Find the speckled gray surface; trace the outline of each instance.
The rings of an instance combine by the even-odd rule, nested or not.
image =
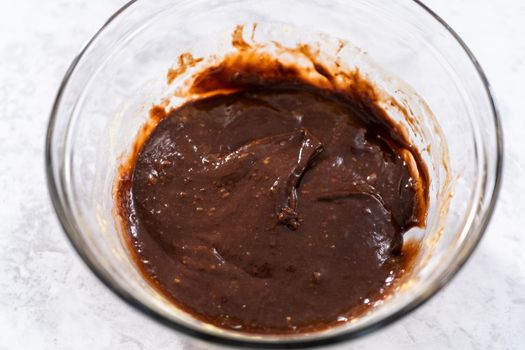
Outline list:
[[[0,294],[0,349],[197,349],[171,331],[151,321],[128,306],[103,286],[85,266],[65,238],[54,215],[46,189],[43,158],[44,139],[49,112],[57,89],[66,69],[83,44],[124,1],[120,0],[55,0],[51,1],[21,0],[16,1],[0,0]],[[406,349],[523,349],[525,344],[525,207],[523,196],[525,189],[525,119],[523,115],[525,108],[525,3],[520,0],[503,0],[496,3],[489,0],[426,0],[427,4],[445,19],[464,39],[478,58],[492,83],[500,108],[506,141],[505,173],[503,187],[496,213],[482,243],[459,275],[432,300],[404,319],[385,329],[347,345],[349,349],[401,348]]]

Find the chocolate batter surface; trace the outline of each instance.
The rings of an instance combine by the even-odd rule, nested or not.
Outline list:
[[[152,284],[178,306],[200,319],[223,328],[256,333],[296,333],[322,329],[346,320],[365,311],[376,301],[387,295],[395,281],[403,275],[412,254],[403,245],[403,233],[413,226],[423,225],[426,208],[424,167],[420,163],[418,155],[377,106],[370,91],[356,90],[350,93],[316,87],[298,79],[292,79],[293,71],[275,70],[272,79],[261,79],[262,70],[247,69],[245,74],[234,74],[225,67],[210,70],[205,78],[198,80],[200,89],[225,87],[228,91],[190,102],[166,114],[160,109],[153,109],[158,124],[137,149],[118,185],[117,200],[121,219],[128,232],[131,248],[142,271]]]

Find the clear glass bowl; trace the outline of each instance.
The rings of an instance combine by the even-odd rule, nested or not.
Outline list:
[[[92,39],[71,65],[60,88],[52,113],[47,136],[46,159],[49,190],[58,216],[67,235],[80,255],[96,275],[114,292],[147,315],[178,331],[212,343],[237,347],[270,348],[319,346],[344,341],[370,332],[400,318],[427,300],[452,278],[470,255],[483,234],[494,207],[500,180],[502,153],[502,137],[495,105],[486,79],[476,60],[461,40],[442,20],[418,1],[346,0],[319,1],[287,0],[158,0],[154,1],[132,1],[116,13]],[[348,59],[358,59],[365,64],[376,61],[368,67],[372,75],[378,72],[377,81],[394,95],[403,90],[397,97],[409,104],[420,122],[418,130],[407,124],[414,142],[419,146],[428,165],[431,179],[430,204],[427,228],[409,231],[407,237],[422,241],[422,253],[409,279],[402,284],[391,297],[374,307],[370,313],[338,327],[309,334],[283,336],[242,334],[216,328],[196,320],[178,309],[144,281],[130,257],[114,218],[112,191],[118,165],[129,151],[137,131],[147,118],[149,108],[167,93],[166,73],[181,53],[190,49],[205,53],[214,39],[224,37],[237,23],[272,23],[300,30],[321,32],[346,40],[367,52],[355,49]]]

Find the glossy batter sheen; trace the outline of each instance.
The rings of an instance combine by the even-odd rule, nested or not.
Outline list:
[[[325,328],[361,312],[387,292],[393,281],[403,273],[407,258],[402,254],[403,234],[408,228],[421,223],[422,208],[410,170],[400,152],[408,152],[401,138],[367,108],[335,93],[299,83],[285,85],[267,85],[191,102],[173,111],[159,123],[140,150],[122,202],[130,214],[127,220],[133,248],[144,271],[157,287],[178,305],[200,319],[224,328],[260,333],[293,333]]]

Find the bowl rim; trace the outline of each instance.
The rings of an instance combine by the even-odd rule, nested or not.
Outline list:
[[[400,319],[425,303],[430,299],[456,276],[479,244],[493,215],[501,187],[503,166],[503,134],[498,110],[492,89],[484,72],[477,59],[458,34],[438,15],[420,0],[410,0],[432,17],[457,41],[471,62],[481,80],[489,102],[495,128],[496,140],[497,145],[494,184],[489,190],[490,200],[486,209],[481,215],[479,225],[470,227],[469,232],[475,232],[475,238],[465,249],[465,253],[457,259],[447,275],[443,276],[424,293],[419,295],[398,311],[362,328],[315,339],[286,339],[273,342],[264,342],[236,339],[197,330],[167,318],[148,307],[123,288],[116,283],[97,266],[83,247],[72,236],[81,234],[69,221],[69,210],[60,199],[59,190],[61,186],[55,179],[52,164],[53,164],[52,143],[58,109],[69,81],[79,62],[93,42],[100,36],[111,22],[139,0],[130,0],[113,14],[109,18],[92,37],[72,61],[61,82],[52,108],[48,124],[45,143],[45,168],[48,191],[55,211],[63,231],[77,253],[92,272],[105,286],[128,304],[150,318],[185,335],[204,341],[237,348],[271,349],[284,348],[309,348],[336,344],[360,337],[387,326]]]

